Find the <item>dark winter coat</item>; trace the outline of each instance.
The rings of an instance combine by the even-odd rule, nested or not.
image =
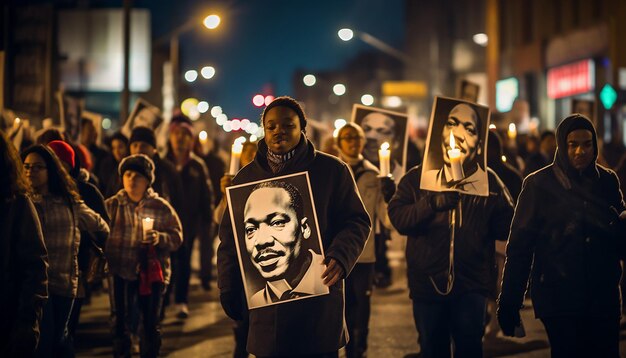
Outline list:
[[[437,212],[432,209],[430,202],[431,191],[420,190],[421,166],[417,166],[409,171],[401,180],[397,190],[388,207],[389,218],[399,233],[408,236],[406,249],[408,281],[411,299],[436,300],[444,297],[437,293],[431,281],[431,277],[441,292],[446,288],[450,258],[450,224],[449,211]],[[511,197],[501,181],[492,170],[488,168],[489,196],[480,196],[461,194],[462,218],[458,219],[455,233],[454,280],[451,296],[474,292],[486,295],[494,295],[493,289],[496,278],[495,253],[495,240],[506,240],[513,212]]]
[[[262,140],[259,144],[259,150],[254,161],[240,170],[233,180],[234,185],[300,172],[308,171],[322,243],[326,257],[334,258],[348,274],[358,259],[370,231],[370,219],[359,197],[354,180],[347,165],[332,156],[316,151],[312,144],[303,136],[296,154],[279,173],[273,174],[267,162],[267,146]],[[256,309],[249,311],[250,324],[247,348],[249,352],[258,356],[292,356],[336,351],[346,344],[347,338],[344,316],[344,284],[342,279],[330,288],[330,294]],[[218,285],[222,293],[237,299],[243,288],[230,218],[227,209],[220,226],[220,245],[218,251]]]
[[[617,219],[616,211],[621,212],[625,207],[615,172],[593,163],[581,173],[570,166],[567,154],[567,139],[568,128],[585,118],[573,116],[565,119],[557,129],[557,153],[552,164],[526,177],[517,205],[507,246],[507,256],[499,305],[516,309],[521,307],[529,276],[531,277],[531,294],[536,317],[541,318],[559,316],[575,316],[618,317],[620,313],[620,299],[619,286],[621,271],[619,260],[624,253],[625,227]],[[593,134],[595,154],[597,158],[596,133],[589,121]]]
[[[47,285],[47,253],[42,234],[41,226],[33,203],[25,195],[16,195],[14,199],[0,200],[0,286],[2,290],[0,296],[0,356],[5,357],[15,356],[24,357],[32,355],[39,339],[39,324],[42,313],[42,309],[48,296]]]
[[[181,182],[184,183],[183,188],[183,196],[178,199],[180,208],[175,208],[183,226],[183,231],[185,239],[183,243],[193,243],[193,239],[199,232],[199,230],[208,230],[208,226],[212,222],[213,208],[213,192],[207,168],[202,159],[192,153],[189,160],[178,173]],[[172,154],[168,154],[166,161],[174,165],[175,160]]]

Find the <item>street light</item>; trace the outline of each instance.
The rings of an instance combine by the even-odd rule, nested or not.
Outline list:
[[[170,58],[172,78],[174,106],[178,104],[179,65],[179,39],[180,35],[196,27],[198,19],[195,17],[178,27],[169,33],[168,38],[170,46]],[[204,18],[203,24],[208,29],[212,30],[218,27],[221,21],[219,16],[213,14]],[[157,41],[155,44],[161,43],[161,41]]]
[[[352,39],[354,35],[354,31],[348,28],[343,28],[338,31],[338,35],[340,39],[344,41],[348,41]]]
[[[363,105],[370,106],[374,103],[374,98],[372,95],[368,94],[364,94],[361,98],[361,101]]]
[[[204,26],[209,29],[214,29],[218,27],[221,21],[221,18],[217,15],[213,14],[206,17],[203,22]]]
[[[216,71],[214,67],[210,66],[206,66],[201,69],[201,75],[206,79],[210,79],[215,75]]]
[[[485,47],[488,45],[488,35],[487,35],[484,33],[478,33],[472,36],[473,41],[480,46]]]
[[[303,81],[306,86],[310,87],[314,85],[316,85],[315,84],[317,80],[315,76],[311,74],[308,74],[303,77]]]
[[[346,91],[346,86],[340,83],[333,85],[333,91],[335,95],[340,96],[344,95]]]
[[[365,32],[360,31],[356,31],[348,28],[343,28],[338,31],[338,35],[340,39],[344,41],[348,41],[353,38],[355,33],[361,40],[383,52],[403,62],[408,63],[412,63],[412,58],[403,52],[394,48],[383,41]]]
[[[193,70],[189,70],[185,72],[184,76],[186,81],[191,83],[195,81],[197,79],[198,75],[197,71]]]

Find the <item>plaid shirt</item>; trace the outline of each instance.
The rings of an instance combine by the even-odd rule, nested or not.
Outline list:
[[[51,294],[67,297],[76,297],[78,285],[78,253],[81,237],[80,230],[96,233],[108,234],[109,228],[105,221],[82,201],[75,202],[71,208],[63,198],[50,195],[35,197],[34,201],[39,214],[48,255],[49,267],[48,272],[49,278],[48,287]]]
[[[135,203],[130,200],[124,189],[120,190],[116,195],[104,201],[111,220],[111,233],[106,245],[105,252],[111,273],[117,275],[126,280],[137,280],[139,271],[139,255],[143,233],[142,224],[142,218],[149,217],[154,219],[153,229],[160,233],[159,242],[156,248],[157,254],[162,267],[165,284],[168,284],[171,275],[170,258],[170,252],[177,250],[182,243],[182,226],[176,212],[168,202],[162,198],[149,187],[144,197],[139,203]]]

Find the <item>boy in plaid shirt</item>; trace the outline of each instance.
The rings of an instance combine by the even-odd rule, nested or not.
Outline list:
[[[115,356],[131,356],[131,343],[129,325],[130,312],[133,305],[138,304],[143,317],[144,334],[141,338],[141,357],[158,357],[161,344],[161,337],[159,315],[165,289],[169,282],[171,273],[170,260],[170,253],[178,249],[182,242],[182,227],[176,212],[167,201],[160,197],[149,187],[154,181],[154,165],[151,159],[141,153],[127,157],[121,161],[118,170],[123,182],[123,189],[105,202],[111,221],[111,233],[105,249],[111,275],[110,295],[114,350]]]

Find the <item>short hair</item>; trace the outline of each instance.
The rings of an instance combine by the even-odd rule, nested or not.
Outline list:
[[[298,117],[300,122],[301,130],[305,130],[307,121],[306,116],[301,106],[295,99],[288,96],[282,96],[274,99],[270,104],[266,106],[261,116],[261,125],[264,126],[264,119],[266,115],[272,108],[277,107],[284,107],[288,108],[292,110],[296,113]]]
[[[260,183],[254,186],[250,195],[255,191],[259,189],[266,188],[276,188],[283,189],[289,194],[290,200],[289,205],[296,213],[298,220],[304,218],[303,201],[302,197],[298,189],[293,185],[287,182],[281,181],[269,181]]]

